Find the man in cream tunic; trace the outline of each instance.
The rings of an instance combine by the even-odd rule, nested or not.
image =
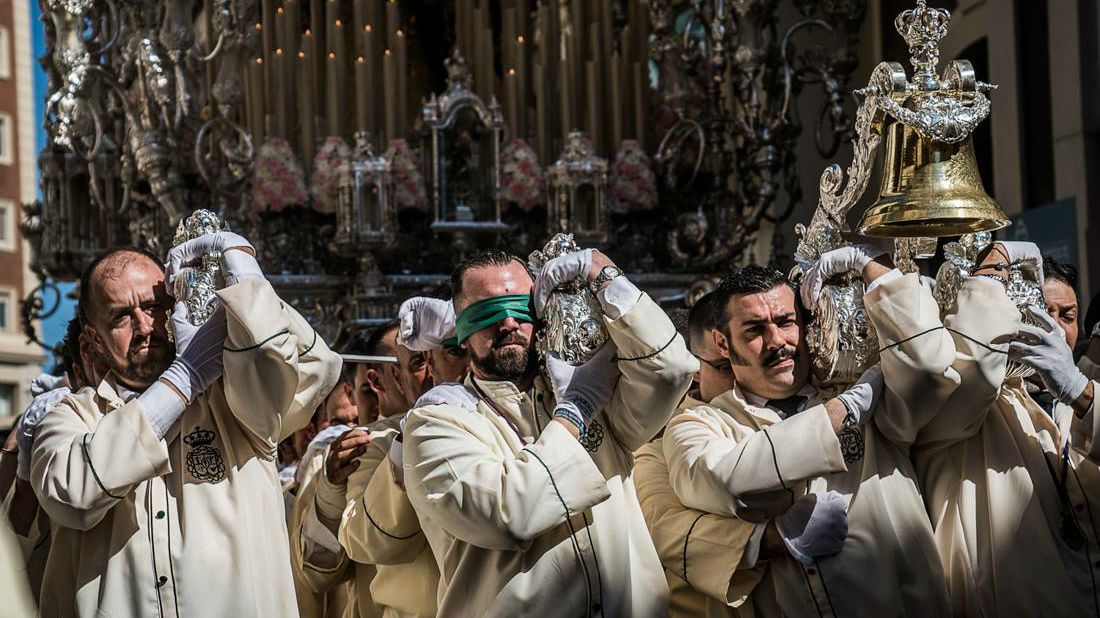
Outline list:
[[[116,251],[92,264],[82,281],[82,304],[98,353],[108,360],[112,371],[99,385],[68,396],[42,420],[34,445],[31,479],[41,503],[56,526],[40,604],[44,616],[296,616],[283,507],[274,459],[278,440],[302,426],[338,377],[340,362],[305,320],[277,297],[257,265],[250,245],[237,235],[222,232],[191,240],[170,253],[169,280],[179,267],[210,251],[223,251],[223,266],[229,285],[216,293],[222,307],[202,327],[190,327],[184,302],[177,302],[172,317],[176,345],[169,343],[165,325],[170,304],[160,264],[135,250]]]
[[[1100,426],[1094,395],[1098,383],[1088,380],[1073,364],[1071,351],[1051,318],[1041,311],[1034,315],[1043,327],[1022,324],[1020,313],[1005,292],[1004,264],[1042,266],[1038,251],[1032,243],[995,243],[975,275],[962,283],[954,309],[943,321],[953,334],[957,351],[955,367],[963,382],[921,434],[913,451],[949,584],[953,611],[958,616],[1100,616],[1100,481],[1098,437]],[[1032,400],[1020,378],[1005,379],[1009,359],[1032,366],[1057,401],[1051,416]]]
[[[916,274],[903,276],[872,259],[876,254],[852,246],[827,254],[804,277],[805,304],[815,302],[823,279],[848,272],[862,275],[869,289],[863,300],[878,332],[883,360],[848,390],[831,399],[808,383],[808,359],[795,295],[780,272],[746,268],[723,281],[717,290],[727,295],[727,326],[718,338],[719,347],[732,362],[738,386],[709,403],[674,417],[665,433],[664,446],[673,489],[684,505],[755,526],[751,536],[739,531],[746,544],[726,557],[736,571],[725,589],[719,583],[709,595],[736,608],[741,615],[782,616],[947,616],[948,606],[944,576],[936,557],[932,533],[905,449],[928,416],[920,406],[925,397],[952,391],[959,381],[949,370],[953,352],[929,290],[921,286]]]
[[[463,385],[441,385],[428,392],[407,417],[404,433],[404,476],[410,501],[416,510],[440,569],[439,614],[443,616],[666,616],[667,590],[662,569],[645,525],[631,481],[632,453],[660,430],[686,391],[697,365],[664,312],[621,275],[607,257],[589,250],[555,258],[543,268],[534,286],[522,262],[502,252],[488,252],[461,263],[452,276],[459,340],[469,353],[472,373]],[[538,376],[530,303],[540,312],[551,290],[579,276],[591,281],[605,312],[610,340],[593,359],[575,369],[552,357],[548,365],[551,383]]]

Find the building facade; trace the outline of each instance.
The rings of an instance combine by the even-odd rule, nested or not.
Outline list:
[[[33,82],[34,59],[32,49],[29,4],[27,0],[0,1],[0,429],[7,429],[30,401],[30,383],[39,372],[45,357],[40,347],[28,342],[19,324],[19,303],[35,285],[35,279],[29,268],[29,252],[20,230],[21,204],[34,201],[36,194],[35,128],[39,122],[34,113]]]

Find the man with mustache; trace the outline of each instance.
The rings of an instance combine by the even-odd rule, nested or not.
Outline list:
[[[55,529],[40,602],[41,615],[51,616],[296,616],[285,520],[274,458],[278,441],[304,425],[338,376],[341,362],[300,315],[278,298],[257,264],[253,247],[238,235],[222,231],[186,242],[170,251],[167,274],[155,256],[134,248],[113,248],[93,260],[81,278],[79,303],[96,356],[105,360],[110,372],[98,384],[67,396],[42,419],[35,439],[31,467],[31,482]],[[216,292],[220,307],[202,326],[192,326],[186,304],[167,293],[181,269],[214,252],[219,253],[227,285]]]
[[[921,285],[917,274],[903,275],[868,248],[848,247],[827,253],[806,273],[802,286],[804,304],[817,303],[824,280],[837,275],[860,276],[868,289],[863,300],[879,336],[882,360],[839,396],[812,385],[802,315],[786,276],[772,268],[746,267],[726,277],[715,292],[723,298],[724,324],[714,333],[715,343],[732,366],[737,386],[709,402],[674,417],[662,439],[671,485],[683,505],[740,524],[730,527],[725,563],[712,568],[729,578],[703,587],[709,598],[707,616],[733,615],[734,611],[758,616],[948,616],[945,580],[907,450],[920,427],[939,408],[923,405],[957,386],[957,375],[949,371],[953,350],[929,290]],[[680,530],[685,543],[692,537],[689,521]]]
[[[519,259],[497,250],[478,254],[459,264],[452,274],[457,337],[470,356],[470,375],[463,384],[441,384],[424,395],[407,417],[404,432],[404,477],[409,496],[440,569],[439,616],[666,616],[667,590],[661,566],[646,529],[631,481],[632,453],[660,430],[689,386],[697,365],[661,308],[626,279],[604,254],[588,250],[558,257],[546,264],[534,282]],[[542,311],[553,289],[577,278],[587,281],[602,306],[610,339],[591,360],[575,368],[551,355],[542,374],[534,347],[536,311]]]

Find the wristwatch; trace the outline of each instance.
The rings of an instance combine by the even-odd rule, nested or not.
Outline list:
[[[597,294],[604,284],[624,274],[622,270],[613,265],[609,265],[602,268],[595,278],[588,284],[593,294]]]

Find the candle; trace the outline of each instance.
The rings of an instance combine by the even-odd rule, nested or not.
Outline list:
[[[264,116],[265,99],[264,69],[262,57],[257,57],[253,62],[249,63],[250,83],[250,98],[252,102],[252,114],[251,123],[254,140],[258,144],[262,143],[265,137]]]
[[[396,47],[397,30],[400,30],[400,19],[399,6],[395,0],[388,0],[385,8],[386,12],[386,30],[389,35],[387,43],[388,47],[393,51]]]
[[[285,89],[285,66],[283,50],[280,48],[276,48],[274,56],[274,68],[273,72],[276,96],[275,98],[276,112],[276,133],[279,137],[286,138],[288,133],[287,124],[287,112],[286,99],[284,95]]]
[[[331,52],[334,48],[337,34],[335,30],[337,22],[339,18],[339,4],[334,0],[329,0],[325,5],[325,48]]]
[[[547,114],[548,102],[546,98],[545,75],[541,65],[536,65],[533,75],[536,98],[536,127],[539,157],[543,163],[550,161],[549,149],[550,145],[548,119]]]
[[[525,44],[526,40],[523,35],[517,35],[516,72],[516,78],[518,97],[518,111],[517,124],[521,137],[526,137],[527,133],[528,98],[527,79],[527,47]],[[523,14],[519,15],[522,19]]]
[[[314,85],[314,101],[320,101],[324,95],[323,85],[324,81],[322,77],[325,69],[324,54],[319,51],[324,49],[323,44],[325,40],[324,9],[325,3],[315,0],[310,2],[310,28],[306,30],[303,39],[303,48],[311,65]]]
[[[518,124],[518,116],[519,98],[518,96],[516,72],[514,68],[509,68],[505,75],[505,107],[508,115],[507,120],[510,140],[522,137],[519,133]]]
[[[620,55],[616,52],[612,54],[610,65],[610,77],[609,81],[610,91],[611,136],[612,142],[610,146],[610,152],[614,152],[622,142],[623,136],[623,125],[622,102],[620,84],[622,68]]]
[[[297,70],[299,86],[297,90],[299,108],[300,128],[300,140],[299,149],[302,161],[308,174],[312,165],[315,145],[314,126],[314,116],[312,86],[312,59],[304,52],[298,52]]]
[[[587,104],[587,115],[588,133],[593,142],[593,146],[597,153],[600,153],[600,141],[599,139],[600,129],[598,118],[599,109],[598,109],[596,73],[595,66],[593,61],[586,61],[585,64]]]
[[[357,56],[355,64],[355,82],[356,104],[357,128],[361,131],[368,131],[368,92],[367,88],[368,76],[367,65],[363,56]]]
[[[396,91],[396,77],[394,64],[395,60],[390,49],[385,49],[383,56],[383,67],[384,89],[385,93],[391,93]],[[395,107],[392,103],[385,105],[385,119],[386,141],[382,143],[388,143],[388,140],[398,137],[396,126],[397,119]]]
[[[644,81],[643,62],[635,62],[633,67],[634,73],[634,104],[635,136],[643,148],[645,147],[645,105],[648,88],[648,83]]]
[[[376,51],[376,42],[377,34],[370,23],[363,27],[364,33],[365,59],[367,106],[367,120],[368,124],[365,130],[370,131],[372,139],[376,139],[382,134],[377,111],[379,108],[377,104],[381,90],[377,77],[380,65]]]
[[[328,136],[340,135],[340,112],[339,99],[340,91],[339,86],[340,78],[336,64],[336,54],[330,51],[327,56],[326,87],[326,110],[328,129]]]
[[[399,132],[395,137],[404,137],[405,132],[408,128],[407,113],[408,108],[407,101],[407,83],[408,73],[406,39],[402,30],[396,30],[396,70],[397,90],[396,94],[397,128]]]

